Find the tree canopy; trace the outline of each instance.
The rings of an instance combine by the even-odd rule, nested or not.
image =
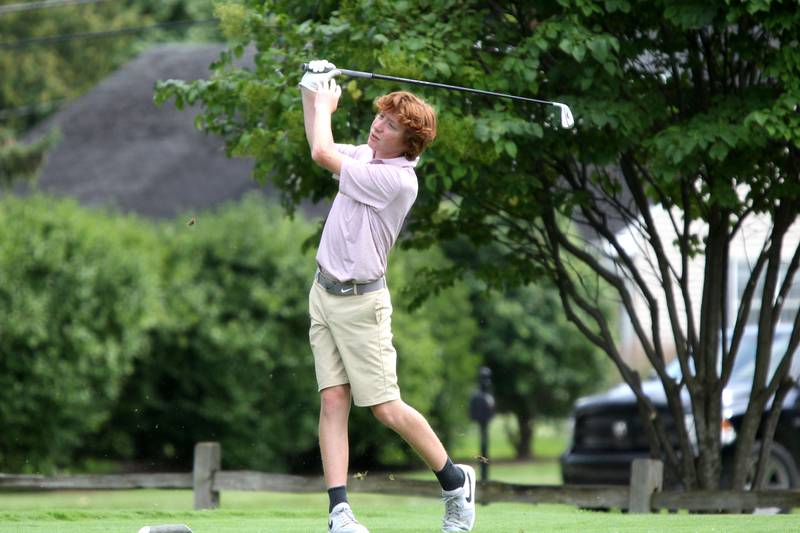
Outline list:
[[[224,137],[230,155],[255,157],[255,177],[278,184],[289,207],[305,197],[319,198],[330,194],[336,185],[309,163],[297,87],[300,64],[320,56],[346,68],[531,96],[568,103],[578,122],[573,130],[559,129],[555,108],[426,89],[415,90],[437,107],[440,124],[439,137],[418,168],[422,187],[404,242],[422,247],[463,237],[478,245],[500,246],[490,264],[461,263],[444,273],[428,270],[430,280],[445,285],[472,269],[495,286],[516,286],[547,277],[555,282],[568,316],[590,340],[605,350],[648,414],[651,445],[688,487],[715,487],[719,483],[721,392],[729,376],[759,277],[765,275],[759,313],[759,353],[750,406],[737,440],[735,487],[743,487],[762,414],[771,395],[778,394],[770,415],[775,416],[788,382],[788,369],[800,336],[797,318],[787,355],[772,379],[767,376],[772,333],[800,259],[796,252],[780,277],[784,239],[800,207],[800,114],[796,113],[800,94],[800,15],[795,2],[786,0],[546,0],[535,2],[433,0],[339,2],[244,1],[217,7],[230,46],[206,80],[162,82],[156,100],[174,99],[178,104],[202,102],[197,126]],[[664,384],[681,443],[679,451],[672,449],[658,414],[641,389],[639,375],[622,359],[610,323],[600,310],[606,294],[578,265],[586,265],[612,288],[613,297],[626,309],[648,360]],[[729,316],[725,300],[731,243],[747,219],[763,215],[771,226],[734,317]],[[334,138],[343,142],[363,140],[372,113],[371,100],[401,85],[341,78],[347,92],[334,119]],[[661,288],[653,291],[616,232],[624,225],[641,236]],[[693,454],[679,396],[683,387],[689,392],[700,452]],[[667,337],[675,347],[685,377],[679,383],[665,373]],[[702,295],[690,292],[689,260],[705,255]],[[670,213],[676,242],[668,241],[652,215],[654,205]],[[257,48],[254,68],[233,67],[232,62],[250,44]],[[576,244],[581,235],[597,235],[606,245]],[[671,263],[667,251],[675,244],[680,259]],[[644,298],[645,312],[636,311],[634,298]]]
[[[14,182],[34,179],[47,151],[56,141],[59,133],[53,131],[39,141],[29,144],[21,144],[16,141],[9,130],[0,128],[0,189],[9,189]]]
[[[0,118],[6,127],[19,130],[34,124],[65,101],[78,97],[139,51],[144,44],[167,37],[175,40],[175,29],[163,24],[180,21],[209,19],[212,9],[212,0],[191,1],[185,0],[136,0],[128,2],[107,2],[45,6],[41,8],[0,14],[0,73]],[[207,26],[185,30],[186,26],[177,28],[191,38],[207,39],[217,31]]]

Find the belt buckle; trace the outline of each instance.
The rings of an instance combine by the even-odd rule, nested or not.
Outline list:
[[[345,296],[358,295],[358,289],[356,283],[352,283],[348,284],[336,284],[335,286],[338,290],[338,296]]]
[[[337,296],[348,296],[365,294],[364,291],[359,290],[359,286],[371,287],[380,282],[383,278],[371,282],[363,283],[349,282],[351,283],[342,283],[329,278],[318,269],[317,275],[317,279],[326,291]],[[365,292],[369,292],[376,289],[370,288]]]

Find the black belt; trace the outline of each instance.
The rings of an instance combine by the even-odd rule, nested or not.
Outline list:
[[[358,295],[367,293],[382,289],[386,287],[386,281],[384,276],[375,281],[364,283],[342,283],[331,279],[318,271],[316,275],[316,279],[327,292],[339,296],[347,296]]]

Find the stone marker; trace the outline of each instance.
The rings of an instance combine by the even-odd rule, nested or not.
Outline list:
[[[191,529],[187,526],[182,524],[168,524],[164,525],[146,526],[140,529],[138,533],[192,533]]]

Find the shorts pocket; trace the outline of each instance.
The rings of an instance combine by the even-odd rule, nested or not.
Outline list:
[[[393,311],[390,297],[387,291],[384,290],[375,301],[374,307],[376,323],[380,325],[386,321],[390,320]]]

